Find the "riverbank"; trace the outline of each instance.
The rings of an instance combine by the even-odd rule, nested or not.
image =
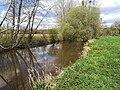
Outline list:
[[[26,47],[35,48],[33,47],[43,46],[54,43],[57,43],[63,41],[61,37],[61,35],[54,34],[46,35],[43,36],[42,34],[35,34],[32,38],[31,42],[29,43],[31,44],[27,44],[26,40],[23,39],[17,47],[12,49],[12,50],[18,49],[25,49]],[[11,49],[4,49],[0,48],[0,53],[3,53],[3,51],[6,52],[11,50]],[[10,43],[6,44],[5,45],[5,46],[9,46]],[[4,45],[3,44],[3,46],[4,46]]]
[[[106,37],[100,37],[93,42],[92,44],[89,44],[90,49],[88,54],[87,56],[83,58],[78,60],[75,64],[65,69],[63,73],[56,78],[58,79],[55,79],[53,83],[54,83],[53,90],[100,90],[119,90],[120,88],[120,37],[118,36],[110,36]]]

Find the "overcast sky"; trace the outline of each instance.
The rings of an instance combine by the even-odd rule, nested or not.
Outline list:
[[[104,25],[106,25],[110,26],[114,21],[119,20],[120,20],[120,0],[96,0],[96,4],[97,2],[99,6],[100,4],[101,16],[101,17],[103,21]],[[52,5],[53,4],[52,1],[57,1],[55,0],[42,0],[42,3],[45,5]],[[0,17],[2,17],[5,12],[5,7],[1,6],[0,5]],[[54,13],[50,12],[48,16],[48,19],[49,19],[50,17],[50,22],[52,19],[54,22],[51,22],[51,24],[55,22],[56,22],[54,19],[54,15],[51,15]],[[79,4],[80,4],[80,0],[73,0],[75,1]],[[48,10],[44,11],[44,13],[47,12],[47,11]],[[46,2],[43,1],[50,1],[46,3]],[[49,21],[49,20],[46,20],[48,21]],[[3,0],[0,0],[1,1]],[[1,5],[1,2],[0,4]]]

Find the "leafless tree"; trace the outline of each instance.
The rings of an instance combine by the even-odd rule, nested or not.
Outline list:
[[[45,14],[42,19],[41,18],[38,22],[37,21],[38,25],[34,25],[35,23],[36,14],[40,13],[41,10],[45,10],[40,6],[40,0],[8,0],[7,5],[9,5],[7,10],[6,13],[3,18],[0,22],[0,26],[1,28],[4,24],[9,23],[9,29],[8,27],[4,29],[1,30],[0,33],[1,38],[7,36],[9,38],[10,42],[10,44],[9,45],[5,47],[4,45],[0,44],[0,47],[3,49],[11,49],[17,47],[25,36],[27,38],[26,40],[28,44],[30,43],[32,38],[34,34],[33,31],[34,29],[37,30],[41,23],[48,13]],[[21,34],[21,27],[24,27],[24,31],[23,29]],[[54,6],[54,5],[49,8],[50,11]],[[3,34],[1,33],[6,33],[4,32],[9,32],[9,34]],[[26,36],[26,32],[30,33]]]
[[[75,7],[74,2],[73,0],[57,0],[57,2],[55,2],[55,6],[56,5],[54,8],[58,21],[62,21],[60,20],[65,16],[66,12],[68,12],[74,5]]]

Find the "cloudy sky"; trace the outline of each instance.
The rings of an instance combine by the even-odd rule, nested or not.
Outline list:
[[[120,20],[120,0],[96,0],[96,2],[99,6],[101,11],[101,17],[103,21],[103,24],[106,25],[110,26],[114,21],[119,20]],[[44,24],[49,24],[47,25],[51,27],[52,27],[57,24],[54,24],[57,22],[54,17],[55,16],[53,12],[50,11],[48,15],[47,14],[47,18],[44,22]],[[53,5],[53,1],[57,1],[55,0],[44,0],[40,1],[46,6],[49,5],[49,6]],[[0,1],[0,19],[1,17],[2,19],[3,15],[5,12],[6,7],[2,6],[1,5],[2,4]],[[73,0],[80,5],[81,5],[80,0]],[[46,14],[44,13],[48,12],[47,8],[44,12],[43,10],[43,14]],[[45,2],[48,1],[50,2]],[[43,27],[44,26],[46,25],[43,25]],[[43,28],[42,26],[40,27]],[[0,0],[1,1],[3,0]],[[41,16],[42,18],[42,15]]]
[[[120,0],[99,0],[101,12],[101,16],[103,20],[104,24],[105,24],[109,26],[115,21],[118,20],[120,20]]]

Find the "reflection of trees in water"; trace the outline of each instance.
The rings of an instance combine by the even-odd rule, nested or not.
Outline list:
[[[74,63],[79,56],[80,51],[81,53],[82,47],[82,46],[80,42],[73,42],[75,43],[71,42],[73,43],[69,42],[66,42],[62,43],[62,46],[58,54],[58,59],[53,62],[61,65],[64,67],[67,66],[71,63]]]
[[[27,78],[28,72],[27,74],[27,69],[35,66],[39,66],[38,65],[34,65],[38,62],[35,59],[35,58],[30,50],[31,49],[26,49],[27,54],[29,55],[26,55],[30,57],[28,58],[27,59],[27,60],[22,56],[20,52],[16,51],[11,51],[8,53],[1,55],[0,58],[4,58],[2,59],[0,59],[0,64],[2,65],[0,69],[0,77],[2,80],[1,83],[3,83],[2,81],[4,81],[4,86],[5,87],[0,87],[1,88],[3,88],[3,90],[7,88],[5,88],[6,86],[10,88],[8,89],[14,90],[31,90],[30,86],[28,82],[25,82],[29,79]],[[36,63],[33,62],[36,61]],[[10,64],[7,63],[11,62],[10,63]],[[27,86],[27,89],[26,88]]]
[[[55,73],[61,68],[60,65],[62,65],[64,67],[68,66],[70,62],[75,62],[75,61],[79,56],[79,54],[78,54],[82,49],[82,45],[79,43],[64,43],[66,42],[62,43],[51,45],[41,47],[30,49],[28,48],[23,50],[17,51],[18,50],[12,51],[8,52],[10,53],[0,54],[0,79],[3,79],[1,80],[0,81],[0,88],[1,90],[1,83],[3,83],[3,80],[5,84],[4,85],[5,87],[2,87],[3,89],[4,90],[5,90],[6,86],[11,88],[15,90],[31,90],[31,85],[32,84],[28,83],[28,69],[30,70],[34,68],[36,70],[40,72],[38,73],[42,76],[46,76],[44,75],[47,74],[51,73],[55,75],[56,75]],[[50,57],[54,57],[54,60],[49,61],[48,59],[53,59]],[[44,57],[48,58],[46,62],[46,59]],[[43,59],[44,61],[39,61]],[[58,58],[55,58],[56,57]],[[27,86],[27,89],[26,88]]]
[[[54,56],[58,56],[58,54],[61,48],[62,44],[60,43],[56,44],[53,44],[49,49],[49,50],[48,54]]]

